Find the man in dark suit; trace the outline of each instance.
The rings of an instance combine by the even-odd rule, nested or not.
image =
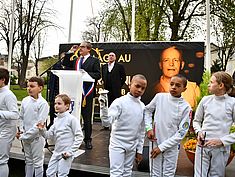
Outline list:
[[[110,106],[113,101],[117,98],[121,96],[121,88],[124,84],[126,80],[126,75],[125,71],[124,66],[116,62],[116,57],[115,53],[111,52],[110,51],[108,58],[108,63],[102,66],[102,79],[104,83],[104,89],[108,90],[109,91],[108,96],[108,105]]]
[[[84,124],[84,129],[85,133],[84,140],[86,149],[92,149],[93,147],[91,142],[92,126],[92,115],[93,99],[95,95],[95,89],[97,82],[97,80],[101,78],[100,67],[100,60],[90,55],[90,50],[91,52],[92,46],[90,42],[83,41],[80,45],[81,46],[74,45],[70,50],[65,56],[62,64],[65,66],[69,67],[76,70],[82,69],[86,71],[94,80],[95,78],[95,83],[88,82],[84,82],[83,85],[82,105],[81,112],[83,118]],[[80,55],[76,60],[71,60],[71,58],[73,59],[74,54],[79,51]],[[73,53],[72,57],[71,53]]]

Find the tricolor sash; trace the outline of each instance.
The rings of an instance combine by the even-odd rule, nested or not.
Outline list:
[[[91,94],[94,88],[94,83],[92,83],[90,87],[86,90],[84,87],[84,84],[83,86],[83,90],[82,97],[83,95],[82,107],[85,107],[86,105],[86,97]]]

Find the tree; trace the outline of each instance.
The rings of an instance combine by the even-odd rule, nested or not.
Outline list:
[[[131,22],[131,1],[123,1],[121,2],[120,0],[114,0],[115,6],[116,6],[118,11],[119,11],[123,25],[124,28],[126,32],[126,37],[129,42],[131,39],[131,24],[130,26]],[[122,2],[125,3],[125,4],[123,7]]]
[[[164,34],[165,26],[164,28],[163,24],[165,21],[164,17],[163,19],[164,13],[165,8],[166,10],[165,4],[165,0],[160,1],[158,0],[150,0],[142,1],[144,0],[139,0],[137,1],[136,14],[136,40],[160,40],[165,39],[165,36],[160,34]]]
[[[38,63],[42,53],[45,42],[45,39],[46,33],[43,34],[41,31],[37,36],[33,42],[32,49],[33,47],[33,53],[35,60],[36,75],[37,75],[38,77],[39,73]]]
[[[221,71],[222,69],[222,65],[219,59],[216,59],[212,61],[212,64],[210,69],[211,73],[218,72],[216,71]]]
[[[48,20],[53,11],[50,10],[45,7],[47,0],[28,0],[24,5],[22,1],[23,0],[20,0],[18,4],[17,2],[17,7],[16,9],[18,13],[19,17],[19,26],[21,54],[22,62],[22,71],[20,77],[19,75],[20,86],[23,86],[25,82],[26,71],[27,69],[29,56],[30,54],[30,48],[33,41],[38,34],[45,29],[49,27],[56,26],[55,24]]]
[[[7,51],[9,51],[10,35],[10,26],[11,12],[11,8],[9,4],[4,1],[2,1],[1,0],[0,5],[0,37],[1,35],[0,40],[4,40],[6,42],[7,46]],[[13,35],[12,48],[12,53],[16,44],[19,40],[18,35],[18,30],[17,26],[19,26],[15,16],[14,23]]]
[[[168,40],[166,39],[175,40],[188,39],[193,37],[195,32],[195,28],[200,28],[200,24],[198,24],[199,17],[203,17],[205,14],[205,0],[136,0],[135,10],[136,9],[135,40]],[[106,29],[102,30],[103,32],[107,30],[112,34],[113,38],[122,41],[131,41],[131,5],[132,1],[128,0],[106,0],[103,6],[106,9],[102,9],[102,11],[107,13],[106,17],[104,21]]]
[[[13,56],[14,56],[12,59],[12,66],[16,68],[18,75],[18,79],[21,74],[22,63],[20,48],[18,42],[14,48],[14,52]],[[19,84],[19,78],[18,80],[18,86]]]
[[[85,32],[84,30],[82,37],[84,41],[85,40],[93,42],[99,42],[101,39],[104,43],[105,42],[107,38],[107,34],[102,32],[103,28],[106,28],[103,25],[105,24],[103,23],[106,13],[100,13],[100,15],[96,17],[88,18],[87,23],[88,28]],[[103,41],[102,39],[103,37]]]
[[[46,3],[51,2],[47,0],[15,0],[16,7],[15,12],[15,20],[14,39],[13,44],[19,43],[20,49],[20,56],[17,61],[21,66],[21,70],[19,74],[19,83],[22,88],[24,86],[27,67],[30,54],[30,50],[33,42],[40,32],[45,30],[50,27],[60,28],[50,20],[55,13],[53,9],[46,8]],[[10,18],[10,13],[9,6],[2,5],[1,14],[6,14],[5,16],[1,15],[2,22],[0,28],[0,35],[6,37],[5,40],[9,49],[9,34],[10,28],[9,24]]]
[[[112,40],[116,40],[120,41],[127,40],[131,40],[131,10],[131,4],[128,0],[124,2],[120,0],[106,0],[103,5],[104,9],[102,9],[97,17],[88,19],[87,25],[89,25],[93,26],[87,30],[83,32],[83,39],[94,41],[94,36],[95,36],[103,37],[104,38],[99,38],[99,42],[102,39],[103,41]],[[121,4],[125,2],[125,5]]]
[[[231,0],[213,0],[211,1],[212,5],[212,17],[214,33],[218,47],[218,54],[217,63],[221,66],[221,70],[225,71],[229,60],[231,60],[235,53],[235,30],[234,26],[235,22],[235,1]]]
[[[170,40],[172,41],[176,41],[184,38],[188,29],[194,18],[195,17],[201,17],[205,15],[205,3],[204,5],[205,0],[166,0],[166,5],[167,9],[165,11],[163,8],[164,13],[168,20],[169,26],[171,30],[171,35]]]

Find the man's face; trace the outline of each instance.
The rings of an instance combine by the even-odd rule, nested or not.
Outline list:
[[[84,42],[82,42],[79,47],[80,47],[80,51],[79,51],[81,56],[84,56],[90,53],[90,49],[87,48],[87,44]]]
[[[163,75],[170,78],[178,74],[179,74],[181,68],[182,70],[184,66],[184,62],[180,60],[180,54],[177,50],[173,48],[170,48],[163,51],[162,56],[162,58],[159,64],[160,69],[162,69]]]
[[[108,61],[109,59],[109,63],[113,63],[116,59],[116,55],[115,54],[111,52],[110,54],[109,52]]]

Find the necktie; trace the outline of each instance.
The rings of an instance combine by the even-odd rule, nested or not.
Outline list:
[[[80,70],[82,68],[82,64],[83,64],[84,57],[81,57],[80,59],[79,66]]]

